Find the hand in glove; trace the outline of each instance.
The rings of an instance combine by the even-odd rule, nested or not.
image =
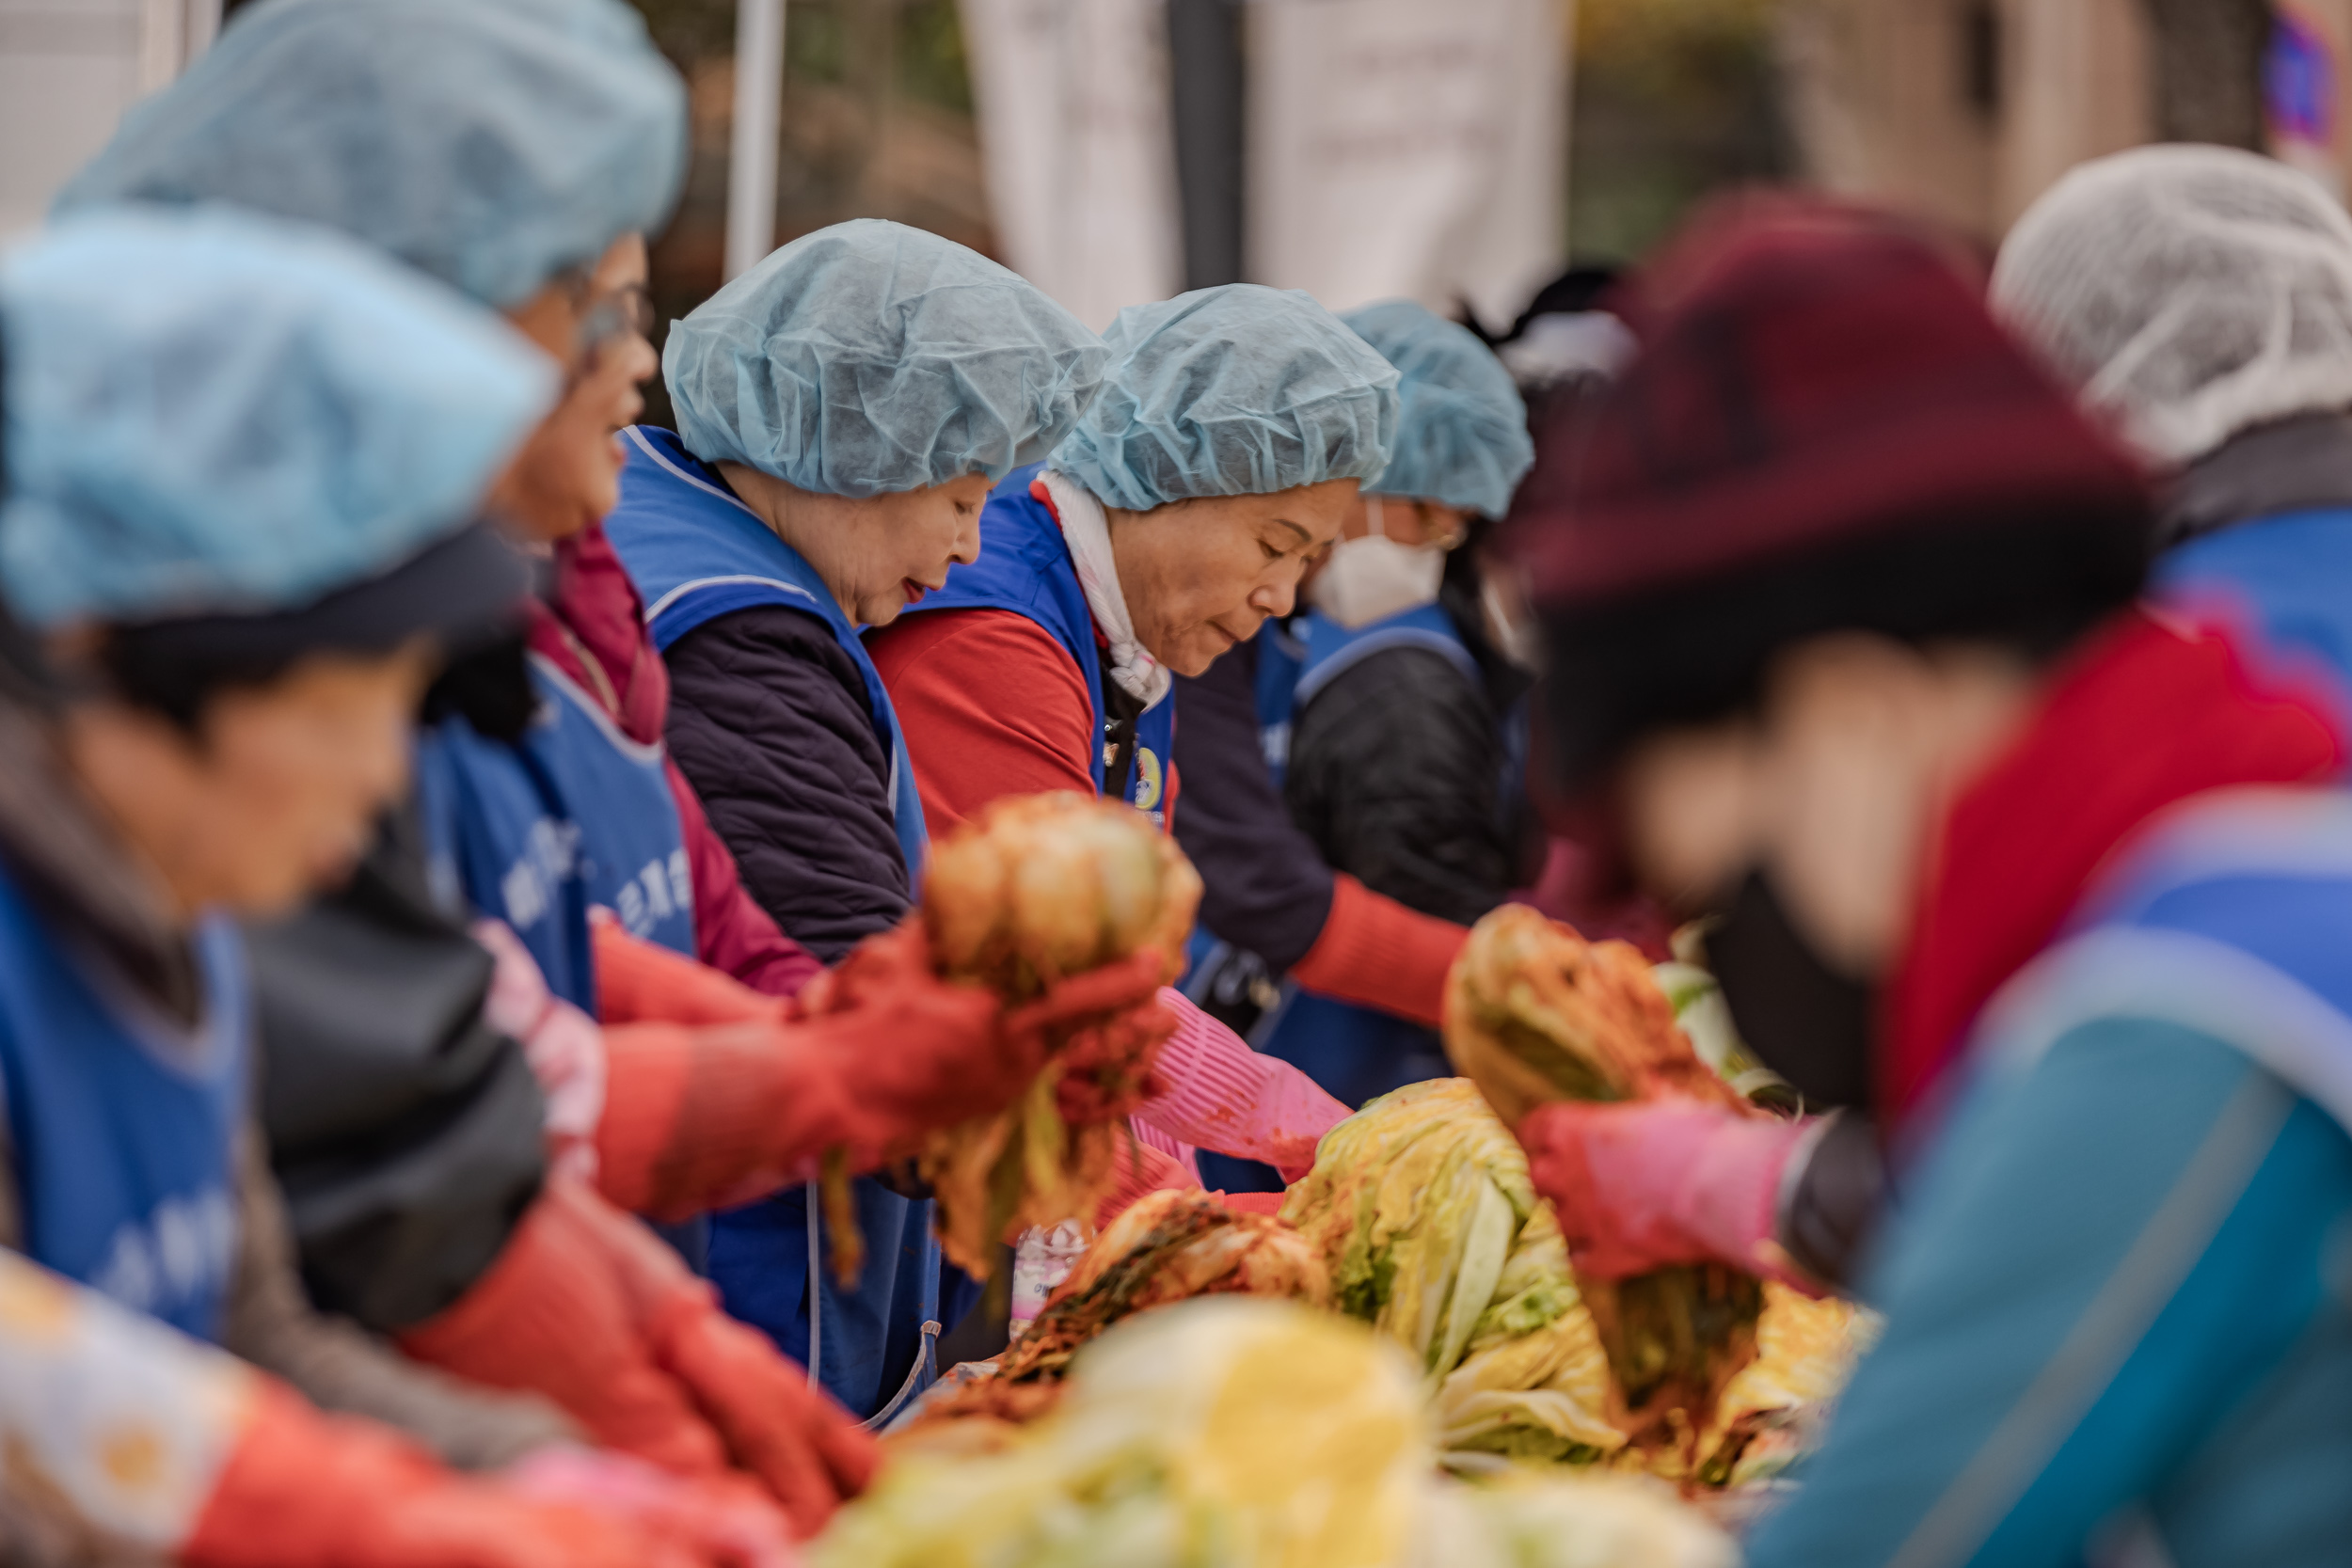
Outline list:
[[[1107,1227],[1117,1216],[1150,1194],[1162,1190],[1200,1191],[1201,1183],[1195,1172],[1174,1157],[1132,1136],[1122,1141],[1114,1157],[1114,1184],[1098,1204],[1092,1219],[1097,1233]]]
[[[1551,1101],[1528,1114],[1518,1130],[1536,1191],[1552,1200],[1577,1269],[1602,1277],[1625,1277],[1669,1265],[1715,1260],[1811,1290],[1775,1237],[1782,1180],[1818,1131],[1819,1123],[1749,1117],[1684,1099],[1631,1102]]]
[[[842,1497],[862,1487],[873,1469],[871,1441],[765,1338],[720,1315],[707,1286],[692,1278],[651,1231],[581,1187],[553,1180],[490,1271],[453,1307],[400,1338],[411,1355],[490,1386],[538,1391],[553,1400],[601,1442],[685,1476],[723,1478],[732,1461],[772,1489],[799,1531],[812,1532]],[[723,1376],[714,1373],[706,1340],[723,1340],[736,1353]]]
[[[714,1509],[701,1487],[671,1515],[552,1502],[505,1480],[453,1474],[404,1436],[366,1421],[325,1416],[254,1367],[0,1249],[0,1439],[22,1481],[9,1498],[64,1541],[114,1542],[147,1556],[211,1568],[761,1568],[776,1560],[784,1523],[756,1494]]]
[[[805,1017],[801,1028],[820,1044],[840,1087],[867,1123],[854,1143],[894,1143],[1003,1108],[1019,1095],[1042,1066],[1049,1018],[1025,1011],[1006,1017],[993,994],[975,986],[951,983],[936,974],[921,916],[911,915],[897,927],[866,939],[833,970],[812,980],[797,1001]]]
[[[1036,1035],[1041,1052],[1055,1050],[1063,1070],[1057,1084],[1057,1110],[1071,1125],[1091,1125],[1125,1117],[1163,1086],[1158,1068],[1180,1019],[1164,1002],[1160,983],[1166,962],[1156,950],[1147,949],[1103,967],[1053,984],[1043,996],[1010,1012],[1005,1021],[1009,1033]]]
[[[599,1188],[621,1208],[668,1220],[746,1200],[814,1175],[825,1150],[846,1148],[852,1171],[874,1170],[926,1133],[1009,1105],[1040,1071],[1048,1050],[1122,1053],[1144,1064],[1173,1022],[1154,1001],[1160,960],[1149,953],[1060,983],[1036,1002],[1006,1013],[989,991],[943,980],[934,971],[919,916],[897,927],[866,940],[837,967],[809,982],[786,1020],[774,1008],[730,1022],[611,1024],[606,1031],[611,1089],[598,1135]],[[641,1008],[656,993],[673,999],[664,1005],[710,1021],[750,994],[727,1001],[725,976],[689,988],[678,959],[630,952],[606,974]]]
[[[278,1385],[259,1379],[245,1428],[175,1557],[190,1568],[768,1568],[786,1560],[777,1527],[746,1511],[739,1497],[719,1511],[679,1500],[661,1511],[601,1504],[579,1496],[558,1502],[502,1478],[470,1478],[449,1471],[388,1429],[323,1416]]]
[[[737,1465],[762,1479],[802,1535],[814,1535],[844,1499],[865,1491],[881,1464],[880,1448],[827,1393],[810,1384],[805,1369],[783,1356],[762,1334],[723,1314],[712,1286],[690,1274],[672,1251],[642,1225],[609,1211],[604,1220],[615,1251],[628,1259],[623,1279],[658,1364],[688,1390],[724,1441]]]
[[[748,1476],[732,1473],[716,1477],[682,1478],[619,1452],[560,1445],[542,1449],[505,1469],[499,1479],[511,1491],[537,1501],[570,1504],[602,1514],[619,1515],[656,1536],[679,1536],[708,1546],[729,1561],[750,1568],[798,1568],[787,1522],[762,1487]]]
[[[725,1446],[688,1395],[654,1360],[631,1294],[621,1277],[630,1259],[615,1253],[604,1218],[621,1220],[593,1192],[562,1178],[550,1179],[489,1269],[451,1307],[397,1337],[404,1353],[485,1386],[543,1393],[571,1416],[599,1443],[633,1454],[678,1474],[716,1474],[727,1468]]]
[[[1030,1035],[1003,1029],[998,1002],[982,990],[946,983],[932,973],[919,920],[867,940],[835,970],[812,981],[801,999],[815,1016],[690,1025],[645,1022],[607,1027],[612,1088],[598,1136],[600,1189],[620,1207],[667,1220],[741,1202],[814,1175],[825,1150],[846,1148],[853,1170],[876,1169],[919,1133],[1008,1104],[1037,1070],[1042,1047]],[[719,1002],[707,988],[694,1006],[707,1018]]]
[[[1180,1021],[1159,1058],[1160,1087],[1137,1111],[1139,1119],[1183,1142],[1236,1157],[1255,1159],[1275,1165],[1285,1181],[1296,1180],[1311,1168],[1321,1134],[1349,1115],[1347,1108],[1290,1063],[1256,1052],[1226,1027],[1173,990],[1162,992],[1162,1002]]]
[[[494,919],[475,921],[470,933],[493,957],[496,965],[483,1014],[494,1029],[520,1042],[546,1101],[545,1125],[552,1167],[568,1176],[592,1182],[596,1176],[595,1135],[605,1107],[608,1066],[602,1032],[580,1009],[552,995],[532,956],[508,926]]]
[[[904,1107],[903,1123],[911,1132],[933,1130],[993,1112],[1017,1099],[1053,1053],[1065,1069],[1057,1085],[1057,1110],[1072,1124],[1102,1123],[1122,1116],[1152,1085],[1152,1064],[1178,1021],[1160,1000],[1165,958],[1149,949],[1094,970],[1053,983],[1041,996],[1003,1014],[995,1059],[872,1064],[886,1081],[864,1084],[865,1091],[893,1098]],[[911,983],[946,984],[932,976],[927,939],[918,916],[895,930],[870,938],[837,967],[811,983],[798,1001],[814,1017],[844,1017],[883,1006]]]

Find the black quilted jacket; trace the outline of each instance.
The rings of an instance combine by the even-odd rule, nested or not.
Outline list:
[[[830,965],[863,938],[898,923],[910,906],[909,881],[892,820],[887,759],[875,734],[861,673],[820,620],[789,609],[761,606],[721,616],[681,638],[665,654],[672,688],[666,736],[668,746],[738,863],[744,887],[787,933]]]

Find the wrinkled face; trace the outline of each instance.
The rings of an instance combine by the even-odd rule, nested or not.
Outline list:
[[[1324,552],[1358,507],[1359,481],[1345,478],[1265,495],[1199,499],[1138,513],[1108,511],[1114,562],[1138,642],[1158,660],[1179,674],[1199,675],[1222,653],[1253,636],[1266,618],[1289,613],[1308,565]]]
[[[979,549],[979,515],[993,483],[985,473],[970,474],[941,484],[858,499],[809,493],[734,462],[717,466],[739,496],[817,570],[851,623],[871,627],[891,625],[905,609],[944,585],[950,565],[977,561]]]
[[[645,333],[651,319],[645,297],[646,254],[642,237],[631,233],[615,242],[584,278],[576,276],[551,283],[510,314],[511,321],[566,368],[566,390],[562,400],[533,432],[492,492],[491,505],[512,534],[527,542],[548,543],[570,536],[601,520],[616,505],[623,453],[614,433],[636,420],[644,407],[638,386],[659,370],[659,359]]]
[[[311,655],[267,686],[221,691],[207,704],[195,735],[149,710],[104,699],[71,705],[62,722],[63,741],[76,774],[160,880],[183,916],[213,908],[249,919],[275,916],[343,879],[366,847],[375,817],[406,785],[414,716],[436,661],[428,640],[419,639],[391,655]]]

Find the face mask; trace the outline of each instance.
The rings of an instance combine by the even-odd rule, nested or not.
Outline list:
[[[1444,552],[1434,548],[1403,545],[1384,535],[1381,499],[1367,497],[1373,531],[1369,536],[1337,542],[1310,590],[1311,605],[1343,627],[1353,631],[1437,599],[1444,569]]]
[[[1802,1093],[1810,1109],[1871,1104],[1871,1048],[1876,999],[1874,988],[1828,966],[1788,913],[1765,872],[1752,871],[1728,909],[1706,937],[1707,956],[1740,1037],[1759,1059]]]

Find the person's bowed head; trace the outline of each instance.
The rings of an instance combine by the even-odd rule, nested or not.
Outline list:
[[[1515,518],[1511,546],[1528,569],[1545,630],[1546,677],[1539,698],[1538,785],[1602,837],[1634,881],[1687,919],[1710,921],[1706,947],[1742,1039],[1818,1111],[1846,1110],[1838,1124],[1736,1122],[1685,1102],[1541,1106],[1518,1127],[1540,1182],[1593,1219],[1584,1260],[1612,1274],[1710,1257],[1754,1268],[1758,1243],[1778,1240],[1810,1277],[1839,1281],[1878,1190],[1869,1113],[1908,1114],[1942,1063],[1881,1048],[1881,997],[1897,983],[1943,811],[2041,702],[2051,663],[2135,595],[2146,562],[2148,496],[2141,476],[1994,323],[1956,246],[1896,218],[1778,198],[1707,215],[1634,282],[1644,347],[1595,420],[1561,509]],[[1841,1212],[1824,1220],[1816,1187],[1838,1188]]]
[[[1449,552],[1465,544],[1475,522],[1505,515],[1516,487],[1534,462],[1526,406],[1503,364],[1475,334],[1409,300],[1388,300],[1348,311],[1341,319],[1398,369],[1400,409],[1391,457],[1377,478],[1361,485],[1361,513],[1350,516],[1325,558],[1313,567],[1303,588],[1310,604],[1344,628],[1359,629],[1438,599]]]
[[[69,217],[4,271],[13,427],[0,564],[11,610],[34,632],[56,676],[56,720],[76,783],[100,803],[182,920],[212,908],[245,916],[274,915],[343,875],[364,846],[375,816],[405,787],[409,740],[423,689],[444,657],[503,627],[526,582],[518,560],[471,518],[554,390],[554,372],[492,314],[326,232],[223,213],[119,213]]]
[[[1305,575],[1359,509],[1359,493],[1387,467],[1398,435],[1398,372],[1375,347],[1303,293],[1236,283],[1122,310],[1105,336],[1113,356],[1103,393],[1047,460],[1048,483],[1065,480],[1068,493],[1057,498],[1066,533],[1073,531],[1073,510],[1098,514],[1133,641],[1152,663],[1179,674],[1198,675],[1224,652],[1252,638],[1266,619],[1289,613]]]
[[[1097,394],[1106,356],[1103,341],[1033,285],[972,250],[919,230],[880,220],[859,220],[820,230],[778,249],[674,325],[663,353],[663,372],[687,451],[718,469],[738,498],[814,566],[853,625],[882,627],[945,584],[950,567],[977,559],[979,513],[992,486],[1012,468],[1041,458]]]

